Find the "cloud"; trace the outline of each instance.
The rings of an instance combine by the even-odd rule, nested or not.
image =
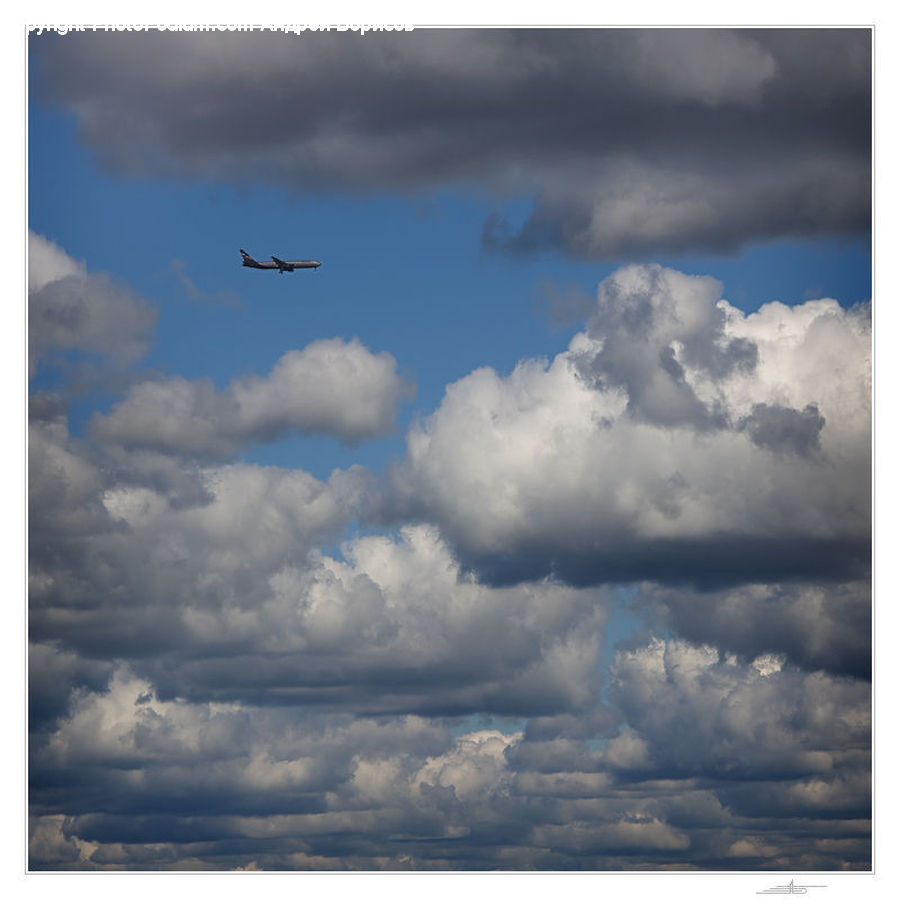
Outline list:
[[[853,153],[837,152],[834,158],[776,162],[762,150],[758,160],[741,160],[743,153],[731,147],[724,152],[737,158],[732,165],[741,172],[736,180],[733,171],[694,171],[694,162],[704,154],[692,155],[691,163],[676,159],[667,170],[628,154],[597,162],[590,160],[576,164],[566,176],[544,186],[524,224],[512,225],[499,214],[486,221],[482,242],[489,249],[521,256],[559,250],[576,259],[611,260],[703,251],[716,254],[732,254],[752,240],[823,237],[834,235],[864,235],[870,226],[870,179],[867,164]],[[830,208],[823,206],[823,190],[827,184]]]
[[[289,429],[332,431],[350,442],[391,427],[398,399],[407,390],[389,353],[373,354],[357,341],[321,340],[284,355],[267,377],[243,376],[219,392],[208,382],[174,378],[136,383],[108,415],[94,415],[88,437],[71,436],[65,398],[43,390],[31,396],[29,441],[30,621],[35,667],[77,686],[94,687],[108,676],[116,658],[139,659],[142,673],[168,698],[355,708],[356,712],[456,714],[490,710],[519,716],[590,710],[609,596],[541,581],[509,589],[482,587],[466,573],[436,530],[423,525],[403,527],[396,537],[361,537],[345,545],[340,556],[325,556],[320,550],[339,541],[377,488],[376,478],[361,467],[335,471],[325,483],[303,471],[217,461],[243,444],[269,439]],[[69,700],[37,677],[31,705],[44,726],[63,713]]]
[[[79,441],[68,438],[63,425],[33,427],[30,440],[31,628],[37,638],[64,637],[68,644],[101,657],[184,647],[185,614],[200,600],[213,601],[240,622],[242,607],[252,607],[265,588],[269,572],[288,562],[303,563],[313,550],[338,538],[351,517],[360,484],[353,472],[336,472],[326,485],[303,472],[239,464],[196,471],[189,465],[180,481],[189,487],[185,499],[178,499],[178,483],[166,494],[141,479],[140,469],[121,475]]]
[[[498,213],[485,226],[486,245],[518,254],[549,249],[592,260],[702,249],[721,253],[760,239],[866,233],[870,218],[870,91],[871,33],[866,29],[674,29],[416,30],[410,34],[142,33],[44,35],[31,38],[37,97],[75,113],[81,137],[107,165],[126,172],[211,178],[240,183],[264,173],[266,182],[304,191],[429,191],[452,184],[479,187],[497,198],[531,196],[535,207],[524,224],[505,224]]]
[[[65,354],[76,350],[87,353],[105,362],[123,367],[134,363],[144,356],[152,340],[157,312],[129,288],[116,283],[107,274],[87,274],[84,264],[73,260],[54,243],[35,233],[29,231],[29,358],[32,371],[51,354]]]
[[[604,762],[611,767],[647,775],[729,777],[742,780],[793,781],[812,775],[832,778],[867,769],[866,754],[870,740],[870,683],[777,667],[777,660],[742,664],[732,657],[723,657],[714,646],[653,639],[645,646],[619,652],[611,668],[612,697],[631,729],[610,741]],[[867,783],[862,784],[856,803],[859,813],[864,813],[868,799]]]
[[[29,670],[29,726],[32,733],[50,727],[68,708],[73,689],[87,689],[99,691],[107,687],[113,668],[107,663],[80,656],[70,650],[63,650],[59,642],[30,644],[28,652]]]
[[[752,441],[758,445],[772,450],[809,456],[819,448],[819,435],[825,422],[815,404],[807,405],[802,412],[788,407],[761,403],[754,406],[750,415],[743,418],[739,424],[739,428],[748,432]]]
[[[32,429],[31,702],[40,719],[31,724],[31,868],[36,869],[552,869],[787,869],[865,869],[868,862],[868,682],[794,668],[780,650],[814,668],[842,650],[837,631],[859,623],[866,594],[863,582],[838,593],[827,588],[742,589],[705,595],[640,587],[641,606],[663,607],[674,624],[736,641],[737,658],[708,642],[632,642],[615,656],[608,701],[604,696],[604,629],[613,594],[545,580],[492,589],[466,573],[435,527],[405,525],[395,536],[363,536],[346,544],[341,557],[322,555],[371,490],[369,476],[340,471],[324,484],[301,472],[242,465],[195,468],[172,458],[166,482],[139,457],[130,469],[101,467],[98,449],[67,435],[64,413],[48,399]],[[764,630],[767,619],[774,629],[797,623],[785,642]],[[515,717],[519,728],[490,727],[497,714]]]
[[[759,354],[755,343],[745,338],[725,336],[726,309],[717,305],[723,286],[713,278],[688,276],[673,270],[656,267],[633,267],[617,271],[599,285],[596,306],[587,323],[587,336],[595,343],[594,349],[584,348],[577,361],[580,376],[600,388],[623,387],[628,397],[627,412],[633,419],[664,427],[687,426],[703,429],[725,426],[726,420],[715,404],[704,404],[688,381],[685,368],[689,368],[707,380],[721,381],[736,371],[754,372]]]
[[[818,674],[768,673],[721,658],[710,648],[656,641],[618,657],[613,672],[615,695],[636,726],[610,738],[603,753],[581,744],[581,763],[559,758],[529,763],[523,732],[479,729],[454,734],[436,720],[409,715],[375,719],[287,706],[273,708],[164,699],[148,681],[119,666],[103,689],[74,694],[70,711],[33,756],[32,867],[77,869],[161,867],[304,869],[512,868],[565,869],[665,868],[683,859],[710,867],[774,869],[796,862],[820,869],[862,868],[868,859],[867,684],[836,682]],[[713,782],[725,770],[728,783]]]
[[[316,340],[303,349],[285,352],[265,378],[253,375],[235,379],[220,393],[210,380],[191,380],[175,377],[138,383],[106,415],[94,414],[91,423],[92,434],[107,444],[215,459],[228,459],[238,450],[253,443],[274,441],[292,432],[328,434],[352,445],[392,431],[399,403],[411,393],[411,386],[396,373],[396,361],[388,352],[372,353],[357,340]]]
[[[350,442],[390,428],[405,388],[390,354],[373,354],[357,341],[325,340],[285,353],[268,375],[238,377],[223,389],[177,377],[136,383],[82,436],[72,435],[63,391],[33,393],[29,409],[30,859],[31,869],[591,869],[868,870],[870,863],[869,504],[869,311],[822,299],[791,307],[775,301],[748,316],[727,304],[716,281],[653,266],[620,269],[599,287],[582,332],[552,361],[524,361],[506,377],[483,367],[450,386],[438,410],[409,433],[406,459],[383,479],[356,465],[321,481],[301,470],[222,461],[242,446],[295,430],[329,431]],[[35,296],[91,282],[83,267],[41,237],[32,237]],[[609,653],[606,624],[626,604],[647,628]],[[101,353],[103,329],[79,327],[46,345]],[[108,336],[143,336],[122,289]],[[705,88],[702,71],[685,87],[715,107],[738,87]],[[356,534],[365,517],[384,520],[381,533]],[[748,81],[741,103],[757,103]]]
[[[642,595],[647,603],[654,599],[665,613],[669,623],[680,636],[695,642],[710,643],[751,660],[768,652],[778,652],[803,669],[835,672],[868,679],[871,675],[871,589],[868,581],[844,583],[777,584],[750,584],[720,592],[698,593],[683,589],[642,587]]]
[[[137,657],[143,673],[169,698],[346,707],[359,712],[453,714],[489,711],[511,714],[581,712],[590,709],[599,680],[595,673],[609,596],[542,582],[505,589],[484,588],[464,573],[436,531],[423,526],[403,528],[398,538],[364,536],[346,544],[340,559],[322,555],[318,548],[335,541],[358,510],[371,481],[361,469],[335,472],[326,484],[303,472],[246,465],[211,466],[184,480],[200,482],[202,491],[183,499],[163,493],[137,471],[117,475],[87,459],[90,450],[68,439],[58,425],[33,429],[31,475],[31,632],[37,643],[63,642],[66,652],[89,658]]]
[[[38,291],[48,284],[69,276],[86,277],[86,265],[82,262],[77,262],[55,243],[43,236],[29,230],[28,260],[29,264],[28,277],[28,285],[29,293]]]
[[[720,299],[717,282],[653,266],[634,266],[617,271],[599,286],[595,313],[565,351],[549,362],[525,359],[507,377],[483,367],[449,386],[438,410],[408,433],[406,459],[392,472],[380,517],[421,518],[438,525],[466,565],[488,580],[501,583],[550,574],[575,584],[644,580],[712,586],[757,582],[861,577],[867,573],[869,553],[870,407],[869,320],[866,308],[844,309],[828,298],[791,307],[773,301],[748,316]]]
[[[345,472],[323,484],[300,472],[233,464],[201,470],[207,496],[182,500],[136,483],[141,471],[111,472],[92,463],[93,448],[67,437],[59,414],[35,427],[34,501],[57,500],[32,514],[32,695],[40,704],[42,722],[31,726],[32,869],[215,869],[253,866],[270,869],[652,869],[685,864],[767,870],[800,863],[814,869],[863,868],[868,861],[867,796],[868,683],[791,669],[779,655],[762,653],[751,662],[725,656],[709,645],[656,641],[619,651],[612,672],[612,699],[604,704],[602,651],[610,594],[543,581],[491,589],[464,572],[434,527],[406,526],[395,536],[357,537],[338,559],[315,552],[352,514],[368,484]],[[517,716],[519,729],[473,728],[467,724],[478,714]]]

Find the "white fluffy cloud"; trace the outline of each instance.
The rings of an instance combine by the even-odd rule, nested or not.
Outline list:
[[[237,449],[254,442],[272,441],[292,432],[329,434],[351,444],[391,432],[400,402],[410,393],[410,386],[396,373],[396,361],[388,352],[372,353],[357,340],[330,339],[311,342],[305,349],[286,351],[266,377],[248,376],[234,380],[219,393],[210,380],[188,380],[177,377],[138,383],[105,415],[94,415],[91,428],[104,443],[220,459],[230,457]]]
[[[720,299],[718,282],[657,267],[632,266],[616,272],[599,286],[597,309],[582,332],[552,362],[522,361],[508,377],[483,368],[449,386],[439,410],[409,434],[405,462],[393,473],[391,508],[435,521],[460,550],[464,562],[499,580],[550,572],[575,582],[653,578],[669,581],[731,582],[749,577],[808,577],[820,571],[851,574],[864,572],[868,560],[870,451],[870,327],[867,309],[846,310],[827,298],[792,307],[774,301],[747,315]]]

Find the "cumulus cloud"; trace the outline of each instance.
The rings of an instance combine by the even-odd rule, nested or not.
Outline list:
[[[314,706],[351,706],[363,712],[555,714],[590,711],[599,680],[595,670],[610,596],[541,581],[507,589],[484,588],[464,572],[436,530],[423,526],[403,528],[398,537],[362,537],[347,543],[340,558],[322,555],[319,548],[336,541],[359,510],[373,480],[362,468],[334,472],[326,484],[301,471],[239,464],[199,468],[170,461],[169,470],[187,472],[167,484],[138,461],[130,470],[105,461],[90,445],[68,436],[63,417],[31,426],[31,532],[30,581],[32,638],[43,646],[65,641],[59,671],[72,651],[87,658],[137,657],[164,695],[201,700],[301,702]],[[41,693],[42,709],[59,699]]]
[[[596,308],[588,320],[587,336],[594,342],[593,347],[585,347],[576,360],[582,377],[599,387],[622,387],[628,395],[627,413],[634,419],[665,427],[692,426],[702,429],[722,426],[726,423],[716,398],[709,404],[701,400],[688,380],[687,367],[698,376],[718,383],[736,371],[753,372],[757,366],[758,352],[756,344],[744,338],[725,335],[726,309],[717,305],[723,286],[713,278],[690,276],[665,268],[635,267],[618,271],[599,285]]]
[[[29,345],[32,356],[39,357],[49,349],[68,350],[76,349],[112,357],[123,363],[132,363],[144,355],[151,339],[157,313],[125,286],[118,285],[106,274],[88,274],[83,263],[74,261],[58,246],[40,235],[29,232]]]
[[[604,763],[613,768],[651,775],[729,776],[736,779],[794,780],[812,775],[834,779],[845,770],[854,775],[862,767],[865,774],[870,738],[870,687],[868,682],[780,668],[774,658],[743,665],[733,657],[723,657],[715,646],[653,639],[649,645],[619,652],[611,668],[612,697],[631,728],[611,741]],[[864,812],[869,792],[861,787],[857,806]]]
[[[60,419],[48,425],[32,425],[30,440],[31,626],[35,638],[65,637],[70,645],[102,655],[183,647],[182,613],[197,600],[213,600],[234,610],[232,617],[240,621],[240,606],[252,606],[260,594],[259,576],[285,562],[302,563],[319,545],[335,541],[350,518],[360,487],[354,472],[336,472],[326,485],[304,472],[239,464],[191,472],[181,477],[189,487],[187,498],[178,499],[178,483],[166,494],[142,478],[141,469],[119,474],[83,442],[70,437]]]
[[[720,252],[762,238],[864,233],[870,219],[870,31],[865,29],[729,30],[725,29],[419,30],[401,34],[147,33],[45,35],[32,37],[37,96],[74,112],[82,137],[106,163],[124,171],[212,177],[240,182],[263,172],[270,183],[303,190],[430,190],[453,183],[479,186],[501,198],[526,195],[536,201],[525,224],[506,224],[497,216],[485,225],[488,246],[520,253],[548,248],[589,259],[703,248]]]
[[[810,869],[865,868],[868,858],[867,683],[796,671],[772,647],[750,661],[729,657],[710,645],[658,641],[621,650],[613,667],[610,701],[604,705],[602,649],[610,595],[544,581],[488,588],[463,571],[435,528],[408,525],[396,537],[364,536],[347,544],[340,559],[314,551],[349,515],[367,485],[343,472],[324,485],[299,472],[224,465],[202,470],[208,497],[179,505],[150,486],[121,483],[90,460],[92,449],[67,438],[61,416],[39,424],[33,480],[39,490],[50,478],[65,504],[36,512],[32,576],[32,694],[42,716],[32,727],[30,856],[32,869],[416,869],[647,869],[695,866],[771,869],[801,864]],[[457,721],[477,713],[517,716],[519,729],[471,728]]]
[[[370,485],[364,475],[337,472],[326,485],[300,472],[240,465],[201,468],[204,495],[179,498],[175,481],[164,492],[138,467],[125,471],[100,467],[95,449],[67,435],[64,412],[46,403],[32,439],[31,672],[31,865],[33,869],[498,869],[675,869],[697,865],[721,869],[865,869],[868,863],[868,683],[794,668],[761,625],[779,611],[777,601],[750,616],[743,588],[715,597],[642,587],[639,593],[674,620],[708,622],[707,636],[725,637],[751,624],[738,658],[709,643],[651,641],[621,649],[612,667],[609,700],[604,700],[603,638],[612,595],[542,580],[501,588],[485,587],[464,571],[435,527],[407,526],[396,536],[363,536],[347,544],[340,558],[315,552],[349,519]],[[796,588],[782,599],[783,623],[804,614],[795,634],[822,614],[832,626],[808,640],[810,667],[832,647],[842,611],[816,600],[815,588]],[[519,729],[473,728],[457,721],[481,713],[517,717]],[[719,602],[722,619],[703,619]]]
[[[216,459],[228,458],[241,448],[255,442],[273,441],[291,432],[328,434],[352,444],[391,432],[400,402],[411,393],[411,386],[396,373],[396,361],[388,352],[372,353],[357,340],[316,340],[303,349],[285,352],[266,377],[252,376],[234,379],[221,393],[210,380],[191,380],[175,377],[138,383],[105,415],[95,414],[90,425],[94,435],[107,444]]]
[[[467,565],[495,583],[551,573],[573,583],[644,580],[717,586],[741,582],[849,578],[867,574],[869,552],[870,408],[870,324],[866,307],[847,310],[828,298],[790,307],[774,301],[747,315],[719,298],[719,283],[654,266],[632,266],[616,272],[599,286],[596,311],[568,348],[551,361],[524,360],[506,377],[484,367],[449,386],[438,410],[408,434],[406,459],[395,471],[381,512],[423,518],[439,525]]]
[[[103,689],[77,692],[70,709],[33,757],[34,813],[30,846],[32,866],[83,869],[142,867],[320,869],[497,868],[548,869],[671,868],[687,861],[722,868],[776,869],[802,862],[808,869],[864,868],[867,857],[868,777],[863,753],[867,743],[866,685],[831,681],[820,675],[767,673],[723,659],[710,648],[656,641],[618,656],[613,673],[615,695],[636,726],[609,737],[603,752],[581,746],[581,763],[529,763],[523,732],[480,729],[454,734],[436,720],[411,715],[377,719],[288,707],[271,708],[164,699],[147,680],[120,666]],[[671,751],[662,743],[674,720],[682,728]],[[731,780],[720,786],[709,785],[724,769]],[[59,791],[68,784],[65,811],[59,811]],[[770,723],[760,706],[776,708]],[[663,706],[645,706],[647,694]]]
[[[83,263],[74,261],[59,246],[42,236],[29,232],[29,358],[32,371],[51,354],[63,354],[77,350],[121,366],[130,365],[144,356],[152,340],[157,312],[126,286],[120,285],[106,274],[88,274]]]
[[[868,869],[870,859],[868,510],[870,395],[868,311],[822,299],[791,307],[775,301],[748,315],[722,301],[717,281],[649,266],[620,270],[601,285],[581,331],[553,361],[524,361],[507,377],[483,367],[450,386],[439,409],[409,433],[406,459],[384,480],[357,466],[319,481],[302,470],[220,461],[241,447],[295,430],[329,432],[351,443],[389,429],[406,388],[389,353],[373,354],[357,341],[323,340],[285,354],[268,375],[238,377],[223,389],[177,377],[137,383],[81,437],[71,434],[64,395],[37,391],[29,400],[30,862],[32,869],[757,869]],[[73,316],[68,331],[36,328],[44,348],[102,352],[101,336],[122,338],[133,357],[144,340],[139,301],[123,290],[108,327]],[[41,237],[32,237],[33,299],[71,298],[70,287],[91,283],[82,265]],[[623,600],[669,640],[644,635],[622,642],[610,665],[606,623]],[[671,92],[693,91],[705,106],[759,102],[752,85],[714,87],[700,70]],[[348,525],[366,517],[391,522],[381,534],[348,536]]]
[[[87,272],[85,264],[74,260],[54,242],[32,231],[29,231],[28,256],[29,267],[28,272],[28,292],[36,292],[48,284],[69,276],[85,277]]]

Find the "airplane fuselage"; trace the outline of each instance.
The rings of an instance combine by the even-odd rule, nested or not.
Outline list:
[[[253,258],[241,248],[242,262],[243,266],[256,269],[275,270],[279,271],[280,273],[289,272],[299,269],[315,269],[321,266],[321,262],[314,260],[285,260],[272,256],[272,262],[260,262]]]

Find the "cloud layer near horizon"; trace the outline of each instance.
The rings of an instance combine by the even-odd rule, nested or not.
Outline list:
[[[868,501],[870,412],[868,311],[823,299],[792,307],[775,301],[748,316],[726,303],[716,280],[645,265],[621,269],[601,284],[584,328],[553,361],[524,360],[508,376],[481,368],[449,386],[439,409],[409,431],[406,458],[384,476],[354,465],[321,481],[302,470],[235,461],[242,444],[274,438],[283,429],[317,429],[360,440],[389,425],[402,387],[392,356],[333,339],[289,352],[267,377],[237,377],[221,392],[177,376],[134,383],[84,437],[70,432],[66,386],[32,395],[30,416],[31,864],[34,869],[171,868],[370,869],[866,869],[869,863]],[[32,301],[54,286],[61,304],[96,293],[128,335],[142,338],[147,321],[124,316],[153,309],[126,289],[111,295],[62,250],[36,236]],[[319,386],[362,398],[358,433],[311,419],[304,401],[312,366]],[[46,332],[35,322],[47,355],[79,348],[103,354],[91,331]],[[623,609],[635,614],[644,628],[612,645]]]
[[[870,222],[871,31],[864,29],[682,29],[420,30],[409,33],[149,33],[33,35],[37,97],[74,113],[82,139],[107,164],[124,173],[175,175],[240,183],[250,175],[289,189],[324,192],[431,191],[453,185],[487,191],[500,207],[484,226],[485,246],[517,254],[551,249],[588,260],[699,250],[727,252],[755,239],[864,234]],[[532,198],[534,206],[524,223],[507,223],[500,211],[505,198]]]
[[[220,705],[161,699],[147,682],[120,667],[103,692],[82,692],[33,759],[40,815],[32,824],[34,866],[216,869],[222,866],[284,869],[553,868],[608,869],[714,865],[721,869],[826,869],[858,866],[867,849],[868,755],[868,685],[781,669],[770,657],[745,666],[719,657],[714,648],[656,640],[615,658],[613,698],[635,727],[612,735],[604,751],[592,750],[581,739],[529,739],[529,732],[473,731],[455,735],[433,721],[407,715],[386,721],[332,714],[327,720],[307,710]],[[52,813],[52,806],[62,791],[73,813],[69,817]],[[808,834],[821,841],[812,848],[803,841]]]

